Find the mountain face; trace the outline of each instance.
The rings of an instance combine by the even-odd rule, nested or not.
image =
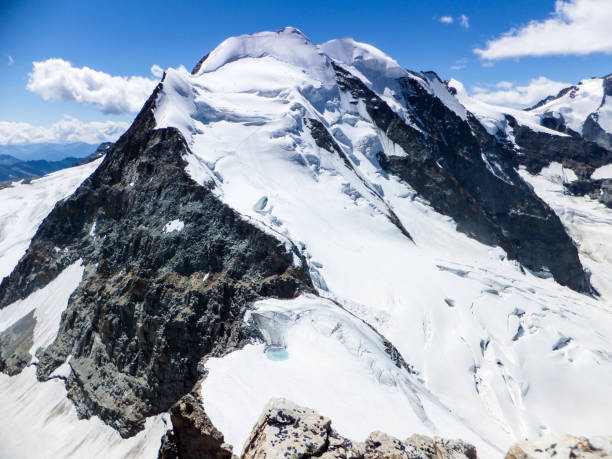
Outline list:
[[[582,81],[577,85],[563,89],[556,97],[550,97],[541,101],[527,111],[540,116],[542,125],[551,127],[556,130],[582,136],[585,140],[594,142],[607,149],[612,149],[612,73],[602,78],[593,78]]]
[[[268,400],[281,397],[316,410],[333,421],[336,436],[362,442],[375,429],[403,439],[415,433],[460,438],[477,446],[480,457],[500,457],[516,440],[545,433],[605,434],[612,411],[608,388],[612,381],[612,253],[608,241],[612,216],[600,197],[612,160],[609,148],[584,136],[542,126],[536,112],[508,111],[471,101],[458,82],[443,83],[434,73],[408,72],[376,48],[346,38],[315,46],[298,29],[231,37],[203,58],[192,71],[169,69],[127,132],[97,161],[0,190],[0,198],[15,204],[0,219],[19,223],[0,230],[0,371],[0,399],[7,414],[0,422],[0,440],[12,457],[33,457],[54,450],[57,454],[156,457],[197,457],[197,451],[223,458],[240,453]],[[18,204],[18,197],[39,195],[46,180],[38,210]],[[25,445],[6,433],[16,430],[39,441]],[[30,421],[34,415],[48,419],[44,427]]]
[[[612,176],[608,166],[612,160],[612,150],[609,144],[589,135],[585,129],[601,116],[602,121],[607,115],[611,80],[609,76],[601,79],[586,80],[577,86],[564,89],[556,97],[550,96],[526,111],[515,110],[491,105],[475,100],[468,95],[461,83],[454,80],[448,81],[448,87],[457,97],[479,120],[486,128],[489,133],[510,144],[516,153],[515,160],[516,164],[524,167],[532,174],[536,174],[553,162],[561,164],[575,175],[571,181],[567,180],[566,192],[578,196],[588,195],[609,207],[612,200],[610,189],[612,185]],[[604,123],[608,133],[612,131],[612,126]],[[596,105],[596,111],[585,114]],[[565,117],[571,120],[571,124],[566,123]]]

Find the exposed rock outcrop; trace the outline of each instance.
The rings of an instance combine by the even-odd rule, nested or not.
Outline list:
[[[34,311],[32,311],[20,319],[8,328],[0,333],[0,371],[12,375],[19,373],[32,359],[29,351],[33,344],[34,329],[36,324],[36,319],[34,316]]]
[[[291,298],[312,288],[306,265],[298,250],[256,227],[218,199],[209,187],[197,185],[186,172],[184,156],[190,152],[181,132],[174,128],[156,129],[152,108],[163,83],[157,88],[131,127],[108,153],[100,166],[68,199],[58,203],[39,228],[27,252],[12,273],[0,285],[0,309],[49,283],[66,267],[81,258],[86,268],[82,281],[71,297],[62,318],[58,335],[53,343],[39,354],[38,378],[45,379],[70,356],[71,374],[65,381],[68,393],[81,417],[98,416],[125,436],[133,435],[143,427],[145,418],[166,411],[191,390],[203,373],[201,362],[207,355],[219,356],[242,346],[247,340],[243,328],[244,313],[256,299],[267,297]],[[1,360],[11,359],[14,351],[24,348],[7,334]],[[11,367],[19,369],[24,363],[18,362]]]
[[[612,457],[612,436],[603,436],[586,438],[568,435],[562,436],[550,435],[539,438],[523,440],[518,442],[506,454],[505,459],[546,459],[550,458],[561,459],[590,459]]]
[[[189,393],[176,403],[170,410],[171,416],[172,428],[163,439],[159,454],[159,459],[201,459],[205,458],[228,459],[232,457],[232,447],[224,443],[223,434],[216,429],[206,414],[202,406],[201,401]]]
[[[379,458],[442,459],[477,459],[475,447],[464,442],[416,435],[402,441],[380,432],[374,432],[363,442],[354,442],[341,436],[331,428],[331,420],[308,408],[301,407],[285,399],[275,399],[270,401],[254,428],[244,447],[242,459],[277,458],[281,457],[300,458],[318,457],[340,459],[356,458],[369,459]]]
[[[583,196],[587,195],[591,198],[597,200],[608,207],[612,209],[612,179],[587,179],[585,180],[578,180],[564,184],[565,188],[573,195],[578,196]]]
[[[594,170],[601,166],[612,163],[612,151],[597,144],[575,136],[560,136],[534,131],[527,127],[519,124],[511,116],[506,115],[508,122],[513,129],[514,139],[520,149],[515,158],[517,165],[524,165],[531,174],[536,174],[552,162],[559,162],[565,167],[573,170],[581,180],[588,178]]]

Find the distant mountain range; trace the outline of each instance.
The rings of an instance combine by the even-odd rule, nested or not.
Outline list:
[[[38,160],[55,161],[60,161],[68,157],[77,158],[82,158],[89,155],[95,151],[98,145],[81,142],[76,142],[63,144],[43,142],[45,143],[39,143],[12,145],[0,145],[0,155],[10,155],[17,159],[24,161]]]
[[[47,174],[53,172],[80,164],[84,164],[101,156],[112,146],[112,143],[106,142],[99,145],[96,149],[94,145],[81,143],[61,145],[57,144],[35,144],[19,146],[4,146],[0,147],[0,151],[10,151],[15,154],[0,154],[0,182],[15,180],[25,178],[33,178],[42,176]],[[60,160],[38,159],[23,160],[24,157],[33,156],[43,154],[44,150],[49,152],[49,157],[54,157],[62,151],[66,154],[70,152],[76,155],[64,156]],[[81,153],[86,152],[85,158]],[[46,146],[50,149],[45,150]]]

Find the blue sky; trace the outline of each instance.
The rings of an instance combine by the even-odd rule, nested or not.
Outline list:
[[[326,1],[291,2],[273,1],[244,2],[166,1],[133,2],[108,0],[104,2],[0,0],[0,122],[20,122],[38,126],[50,126],[66,117],[85,123],[94,121],[129,122],[135,114],[129,109],[119,113],[105,113],[108,109],[87,101],[59,100],[50,87],[27,89],[34,62],[55,58],[70,62],[73,68],[86,67],[113,76],[138,76],[155,79],[150,70],[153,64],[163,68],[184,65],[189,68],[228,36],[265,30],[276,30],[288,25],[298,27],[315,43],[346,36],[374,45],[396,59],[402,66],[414,70],[434,70],[444,79],[453,77],[463,82],[470,91],[483,92],[511,89],[511,85],[520,86],[540,77],[559,83],[573,83],[583,78],[612,73],[612,61],[609,48],[571,50],[571,55],[560,55],[553,25],[550,52],[543,56],[529,56],[536,51],[521,53],[530,37],[515,37],[515,43],[498,43],[489,50],[490,59],[484,59],[473,49],[487,49],[487,41],[498,41],[503,34],[515,30],[515,35],[532,33],[524,27],[531,21],[547,21],[555,11],[566,14],[562,21],[571,21],[571,10],[559,12],[560,4],[588,11],[595,8],[598,15],[605,13],[597,5],[612,4],[610,0],[543,0],[483,1],[479,0],[370,2]],[[469,19],[461,24],[461,14]],[[598,29],[587,24],[582,29]]]

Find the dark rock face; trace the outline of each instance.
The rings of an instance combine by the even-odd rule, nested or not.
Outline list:
[[[588,179],[586,180],[578,180],[564,185],[567,190],[573,195],[578,196],[583,196],[587,195],[591,198],[597,200],[608,207],[612,209],[612,179],[600,179],[598,180]]]
[[[337,80],[341,88],[364,103],[369,114],[379,128],[406,152],[406,156],[389,157],[381,153],[379,159],[382,168],[406,181],[438,211],[453,218],[457,224],[458,230],[486,244],[501,246],[511,259],[516,259],[528,268],[538,271],[548,269],[559,283],[582,292],[591,292],[588,279],[579,260],[576,249],[557,216],[532,190],[515,171],[514,151],[502,146],[497,139],[489,135],[475,118],[471,117],[468,122],[461,119],[438,99],[425,91],[417,82],[407,78],[400,80],[406,105],[411,111],[414,119],[427,135],[408,125],[382,100],[359,80],[339,66],[335,66]]]
[[[44,286],[75,260],[82,259],[86,269],[82,282],[70,298],[56,340],[39,355],[38,377],[45,379],[70,356],[71,373],[65,385],[81,417],[97,415],[125,436],[133,435],[142,428],[145,418],[167,410],[192,389],[202,374],[201,360],[208,355],[220,356],[244,344],[243,315],[252,302],[262,297],[292,298],[302,291],[312,289],[305,262],[295,248],[288,249],[276,239],[251,224],[216,198],[211,189],[197,184],[186,174],[184,156],[189,150],[181,134],[174,128],[156,129],[152,111],[161,83],[128,131],[120,139],[94,174],[85,181],[71,197],[58,204],[40,226],[27,252],[12,273],[0,285],[0,309]],[[164,231],[165,224],[175,220],[185,224],[181,231]],[[293,259],[302,259],[301,267],[294,267]]]
[[[517,164],[524,165],[530,173],[536,174],[552,162],[559,162],[565,167],[573,170],[581,180],[588,178],[596,168],[612,162],[612,151],[605,148],[595,143],[586,141],[578,137],[564,137],[533,131],[527,127],[518,124],[512,117],[507,115],[507,119],[514,132],[515,140],[520,149],[516,157]]]
[[[215,428],[202,407],[202,403],[192,395],[188,394],[184,397],[171,408],[172,431],[168,432],[163,439],[158,458],[163,459],[230,459],[232,455],[232,447],[224,443],[223,434]]]
[[[607,132],[599,125],[596,114],[590,114],[585,121],[583,125],[583,137],[587,140],[595,143],[604,148],[608,150],[612,150],[612,134]]]
[[[385,202],[380,196],[377,191],[372,188],[367,182],[361,178],[343,151],[338,145],[334,138],[320,121],[312,118],[304,118],[305,124],[310,130],[312,136],[318,147],[338,155],[349,169],[353,171],[362,181],[365,187],[369,189],[372,193],[380,198],[381,203]],[[393,210],[385,203],[388,219],[408,238],[412,241],[412,238]]]
[[[565,120],[561,114],[555,116],[551,113],[545,113],[540,120],[541,125],[550,129],[560,132],[565,133],[574,137],[579,138],[580,134],[574,131],[566,125]]]
[[[36,319],[34,316],[34,311],[32,311],[20,319],[0,334],[0,371],[12,375],[18,374],[31,361],[32,357],[29,352],[33,344],[33,336]]]

